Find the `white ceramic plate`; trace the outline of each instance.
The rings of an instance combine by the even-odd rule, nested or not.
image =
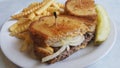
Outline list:
[[[12,21],[10,20],[6,22],[3,26],[1,30],[0,39],[1,48],[6,57],[12,61],[14,63],[21,67],[28,68],[57,68],[55,67],[60,68],[80,68],[85,67],[95,62],[107,54],[113,46],[116,38],[116,30],[114,24],[115,23],[110,23],[111,27],[111,32],[107,40],[99,46],[93,46],[92,42],[90,45],[89,43],[89,46],[83,49],[82,49],[75,53],[71,55],[71,56],[64,60],[50,65],[42,64],[38,61],[34,59],[31,58],[24,53],[20,52],[21,41],[18,39],[14,37],[11,37],[9,34],[8,29],[11,25],[15,23],[15,21]],[[60,1],[63,2],[62,0]]]

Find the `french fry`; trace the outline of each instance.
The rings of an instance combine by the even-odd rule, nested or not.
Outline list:
[[[25,42],[27,41],[23,41],[22,45],[20,49],[21,52],[23,52],[27,50],[28,46],[29,45]]]
[[[57,9],[53,7],[50,7],[46,10],[51,13],[52,13],[56,11],[57,11]]]
[[[35,13],[39,15],[40,14],[48,8],[54,1],[55,0],[50,0],[45,4],[46,5],[42,7],[35,12]]]
[[[25,23],[28,21],[31,21],[27,18],[19,18],[17,22],[15,22],[19,24],[18,25]]]
[[[52,4],[53,6],[54,7],[57,9],[60,9],[60,5],[59,7],[58,4],[54,3]]]
[[[31,13],[44,6],[46,4],[44,2],[38,5],[33,8],[31,8],[31,9],[24,12],[22,12],[18,14],[12,16],[13,19],[17,19],[21,17],[25,16]]]
[[[48,16],[52,14],[49,12],[46,13],[47,17]]]
[[[60,8],[64,9],[65,7],[65,5],[60,3],[57,3]]]
[[[27,34],[28,36],[28,31],[26,31],[15,35],[15,37],[20,39],[25,40],[26,36]]]
[[[25,38],[23,42],[22,46],[20,50],[21,51],[23,52],[29,50],[31,46],[33,43],[33,42],[28,31],[24,33],[24,38]]]
[[[28,14],[28,18],[32,21],[33,21],[35,16],[37,16],[33,13],[32,12],[29,16]]]
[[[17,27],[12,31],[10,35],[13,36],[17,34],[25,31],[29,29],[28,28],[31,23],[29,20],[27,23],[24,23],[17,26],[19,27]]]
[[[36,2],[31,3],[27,8],[24,8],[22,12],[30,11],[31,9],[41,4],[42,3]]]
[[[35,19],[32,20],[36,21],[34,20],[40,20],[38,19],[44,15],[40,15],[33,18]]]
[[[9,27],[9,31],[11,32],[15,30],[13,29],[16,29],[18,27],[18,23],[17,23],[13,24],[13,25]]]
[[[10,25],[9,31],[12,32],[18,27],[19,27],[19,25],[28,21],[30,21],[28,19],[24,18],[20,18],[16,23],[11,26]]]

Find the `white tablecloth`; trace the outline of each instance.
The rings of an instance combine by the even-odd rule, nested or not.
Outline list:
[[[104,6],[107,11],[110,18],[112,22],[116,24],[117,32],[118,36],[117,37],[117,41],[116,41],[114,46],[110,52],[103,58],[96,63],[87,67],[88,68],[119,68],[120,66],[120,40],[119,36],[120,32],[120,0],[96,0],[96,3],[98,3]],[[0,29],[3,23],[4,25],[5,20],[6,22],[10,16],[14,13],[21,9],[29,4],[34,1],[41,1],[39,0],[0,0]],[[1,50],[0,51],[0,68],[17,68],[17,66],[15,65],[6,58],[3,54]]]

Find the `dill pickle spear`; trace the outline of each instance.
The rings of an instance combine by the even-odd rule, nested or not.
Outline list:
[[[98,16],[98,20],[96,32],[95,37],[95,45],[99,45],[100,44],[106,40],[110,32],[110,21],[106,11],[105,10],[101,5],[96,5],[96,9]]]

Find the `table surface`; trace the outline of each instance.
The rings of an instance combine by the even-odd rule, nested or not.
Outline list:
[[[5,21],[7,21],[10,16],[14,13],[26,6],[32,2],[37,1],[41,1],[39,0],[28,0],[30,1],[26,0],[0,0],[0,30],[2,26],[2,23],[3,25]],[[89,66],[86,68],[119,68],[120,66],[120,52],[119,54],[120,50],[120,39],[118,36],[117,39],[115,43],[113,48],[112,49],[105,57],[98,61],[96,63]],[[120,33],[120,19],[119,21],[120,17],[120,0],[95,0],[96,2],[97,3],[98,3],[104,6],[107,11],[110,18],[112,22],[116,24],[117,31],[117,35],[119,35]],[[6,58],[2,52],[0,48],[0,68],[18,68],[18,67]]]

